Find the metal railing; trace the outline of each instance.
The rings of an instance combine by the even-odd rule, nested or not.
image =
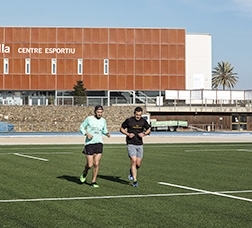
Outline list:
[[[200,107],[205,108],[209,107],[232,108],[238,108],[243,107],[249,110],[252,109],[252,100],[235,100],[219,99],[215,101],[211,99],[185,99],[187,100],[179,99],[166,99],[163,97],[159,98],[155,97],[140,96],[136,96],[135,100],[131,97],[97,97],[92,96],[90,97],[86,97],[60,96],[55,97],[31,97],[28,99],[13,98],[5,99],[0,99],[0,105],[18,105],[43,106],[47,105],[66,106],[75,106],[73,105],[87,106],[104,105],[102,106],[127,105],[132,105],[139,104],[147,106],[166,107],[172,107],[176,108],[183,107]],[[77,103],[77,100],[82,101]]]

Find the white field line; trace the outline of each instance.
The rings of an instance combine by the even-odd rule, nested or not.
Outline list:
[[[71,154],[74,152],[29,152],[25,154],[36,154],[34,155],[39,154],[37,155],[42,154],[45,155],[43,154],[50,155],[56,155],[60,154],[58,155],[65,154]]]
[[[192,149],[190,150],[185,150],[185,152],[227,152],[231,151],[242,152],[252,152],[252,150],[246,149],[200,149],[194,150],[196,149],[192,150]]]
[[[195,150],[191,149],[189,150],[185,150],[185,152],[217,152],[232,151],[237,151],[237,149],[193,149]]]
[[[237,151],[248,152],[252,152],[252,150],[246,149],[237,149]]]
[[[107,199],[126,198],[139,198],[158,197],[162,197],[181,196],[202,195],[210,194],[212,193],[204,192],[192,192],[190,193],[179,193],[161,194],[157,194],[137,195],[128,195],[108,196],[99,196],[83,197],[79,197],[59,198],[43,198],[23,199],[16,199],[4,200],[0,200],[0,203],[6,203],[25,202],[31,202],[50,201],[60,201],[79,200],[83,200],[102,199]],[[221,193],[237,193],[252,192],[252,190],[242,190],[240,191],[228,191],[218,192]]]
[[[49,149],[53,151],[54,150],[58,149],[62,149],[62,146],[57,146],[59,147],[53,146],[53,147],[42,145],[42,146],[45,150]],[[82,144],[81,146],[72,147],[68,146],[70,147],[67,146],[67,151],[71,150],[82,149],[83,149],[83,148]],[[22,149],[36,150],[39,148],[37,147],[32,146],[34,145],[29,146],[29,145],[26,147],[22,147]],[[4,148],[9,151],[10,150],[20,150],[20,148],[11,146],[10,148]],[[66,147],[65,145],[64,150]]]
[[[164,185],[165,185],[178,188],[185,189],[198,192],[202,193],[215,195],[229,198],[241,200],[245,201],[252,202],[252,199],[245,198],[241,197],[233,196],[234,195],[229,195],[218,192],[213,192],[205,190],[194,188],[189,187],[185,186],[178,185],[170,183],[163,182],[159,182],[159,184]]]
[[[75,152],[26,152],[26,154],[30,154],[41,155],[41,154],[43,155],[47,154],[45,155],[56,155],[60,154],[58,155],[65,154],[72,154]],[[2,152],[4,153],[0,153],[0,155],[2,155],[15,154],[12,152]]]
[[[252,190],[240,190],[236,191],[235,190],[231,191],[220,191],[217,193],[228,193],[226,194],[233,193],[252,193]]]
[[[16,153],[14,153],[14,155],[28,158],[38,160],[44,161],[48,161],[48,159],[40,158],[27,155]]]
[[[196,192],[198,193],[180,193],[162,194],[156,194],[138,195],[126,195],[108,196],[99,196],[83,197],[79,197],[61,198],[46,198],[28,199],[20,199],[4,200],[0,200],[0,203],[17,202],[24,202],[49,201],[57,201],[76,200],[81,200],[100,199],[107,199],[126,198],[140,198],[155,197],[159,197],[174,196],[178,196],[193,195],[204,194],[206,193],[202,193]]]

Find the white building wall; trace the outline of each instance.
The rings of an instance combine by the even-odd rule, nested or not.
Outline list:
[[[186,90],[205,89],[211,89],[211,81],[212,75],[211,77],[212,67],[212,40],[210,34],[186,34]]]

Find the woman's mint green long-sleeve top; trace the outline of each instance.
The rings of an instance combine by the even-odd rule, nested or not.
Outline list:
[[[99,143],[103,143],[103,142],[102,136],[108,134],[107,124],[105,119],[102,117],[98,119],[94,116],[88,116],[82,123],[79,128],[80,132],[84,135],[87,133],[93,136],[91,139],[87,139],[89,138],[87,136],[85,140],[85,145]]]

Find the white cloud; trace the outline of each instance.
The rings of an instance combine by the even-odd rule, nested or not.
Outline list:
[[[206,10],[216,12],[231,12],[237,14],[241,16],[252,17],[252,0],[207,0],[203,1],[195,0],[177,0],[184,4],[198,9],[201,10]]]
[[[231,4],[230,6],[230,1],[236,1],[234,0],[207,0],[203,1],[195,0],[176,0],[183,4],[199,10],[209,11],[216,12],[230,11],[231,8],[233,8]]]
[[[245,13],[245,16],[250,16],[251,18],[252,14],[252,0],[232,0],[232,1],[234,4],[233,12],[234,11],[241,13]]]

